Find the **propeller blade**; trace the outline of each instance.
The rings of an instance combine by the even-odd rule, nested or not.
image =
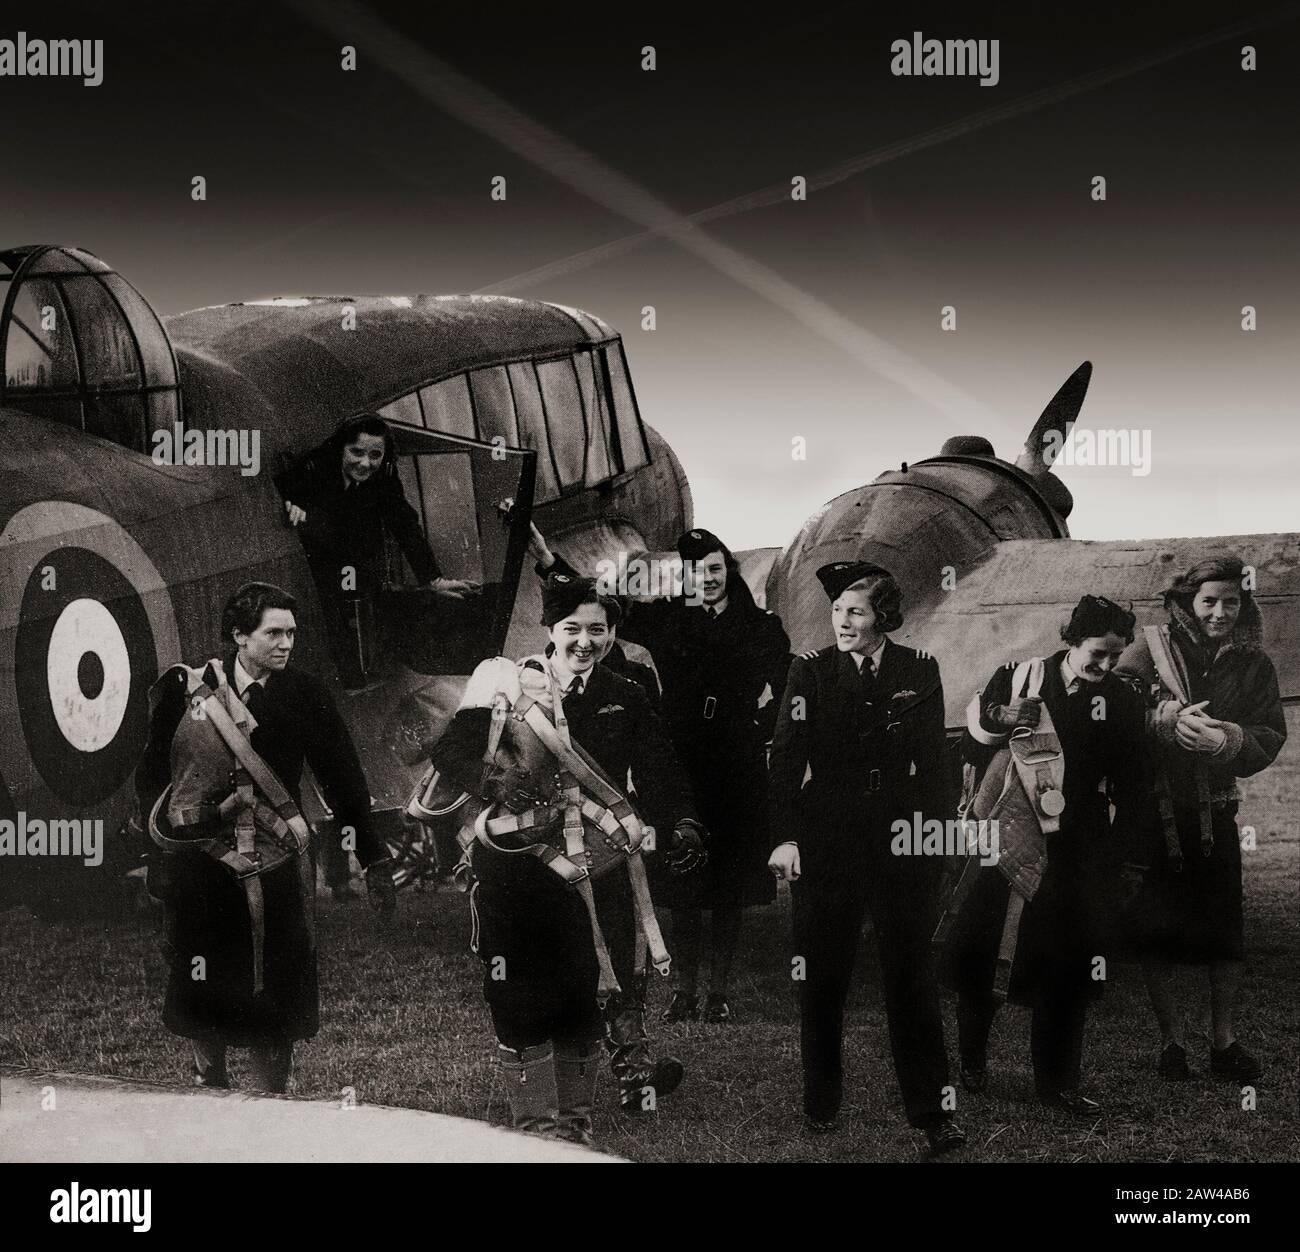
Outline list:
[[[1056,453],[1045,445],[1045,437],[1053,430],[1064,440],[1069,426],[1076,421],[1087,393],[1092,373],[1092,362],[1084,361],[1066,380],[1055,394],[1033,426],[1015,463],[1017,467],[1036,477],[1043,477],[1050,472]]]

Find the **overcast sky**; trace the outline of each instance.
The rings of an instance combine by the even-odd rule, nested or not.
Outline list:
[[[1269,7],[1134,5],[1025,19],[1013,5],[919,6],[896,18],[879,6],[808,3],[733,27],[704,20],[536,6],[521,20],[494,5],[453,25],[443,5],[418,15],[376,4],[365,12],[399,23],[400,67],[365,15],[355,18],[358,70],[340,69],[340,38],[292,4],[193,6],[182,21],[167,6],[126,5],[111,19],[54,3],[0,25],[0,37],[104,38],[104,84],[0,78],[7,156],[0,169],[0,241],[79,243],[114,264],[162,313],[276,294],[501,290],[588,308],[622,330],[643,414],[676,448],[692,484],[698,518],[738,548],[783,544],[825,500],[889,468],[933,454],[950,434],[983,433],[1010,459],[1056,387],[1086,357],[1096,369],[1080,425],[1149,431],[1152,469],[1062,469],[1076,500],[1071,532],[1084,539],[1300,529],[1297,414],[1300,181],[1297,177],[1297,10],[1246,33],[1227,27]],[[999,81],[891,75],[891,42],[917,30],[927,37],[999,39]],[[777,193],[698,225],[693,243],[657,238],[592,258],[581,254],[642,231],[646,215],[691,214],[773,187]],[[513,151],[446,65],[543,128]],[[796,175],[810,180],[806,202],[780,194]],[[828,186],[818,176],[874,152]],[[581,150],[580,164],[556,165],[563,143]],[[193,175],[208,179],[207,202],[190,200]],[[1258,70],[1241,70],[1242,45],[1257,47]],[[1258,329],[1241,331],[1242,305],[1258,309]],[[488,198],[495,175],[507,178],[505,203]],[[642,71],[641,48],[655,45],[658,69]],[[942,306],[956,308],[956,330],[940,329]],[[640,329],[643,306],[655,306],[656,330]],[[791,460],[793,437],[807,440],[807,460]],[[1090,198],[1096,175],[1107,179],[1105,202]]]

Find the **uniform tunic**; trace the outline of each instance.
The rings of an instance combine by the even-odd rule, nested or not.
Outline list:
[[[400,478],[380,469],[368,481],[357,483],[346,478],[336,458],[316,455],[289,472],[280,483],[283,497],[304,510],[307,516],[298,529],[314,571],[324,587],[339,588],[342,566],[352,566],[357,572],[357,595],[371,595],[382,586],[384,574],[384,537],[386,531],[398,545],[419,582],[426,583],[439,576],[438,564],[421,529],[418,514],[406,499]]]
[[[309,936],[296,860],[261,875],[265,908],[264,991],[253,995],[252,931],[244,889],[234,875],[201,852],[162,852],[150,849],[151,888],[167,904],[163,949],[170,968],[163,1018],[166,1029],[186,1038],[210,1038],[232,1046],[257,1046],[313,1037],[320,1027],[316,953]],[[303,765],[309,763],[340,826],[350,825],[356,831],[358,859],[366,866],[388,854],[370,826],[370,795],[352,739],[325,685],[307,673],[290,667],[267,677],[250,743],[299,805]],[[174,732],[187,707],[183,675],[164,690],[154,710],[149,739],[135,781],[145,815],[170,779]],[[194,979],[194,957],[204,957],[206,978]],[[225,672],[234,680],[234,654],[226,658]],[[209,667],[204,679],[213,685],[216,678]]]
[[[766,748],[776,715],[776,697],[783,689],[789,665],[789,641],[778,617],[758,608],[743,578],[733,572],[727,584],[727,608],[715,617],[679,596],[635,603],[618,629],[619,636],[648,648],[662,684],[661,712],[676,754],[688,775],[702,821],[709,832],[709,861],[705,869],[681,877],[659,871],[653,880],[656,904],[667,907],[764,904],[774,899],[774,882],[765,865],[769,847],[765,819],[767,781]],[[549,572],[577,573],[559,556]],[[774,698],[761,709],[757,705],[769,684]]]
[[[498,851],[479,843],[474,847],[476,950],[485,967],[484,991],[499,1042],[517,1050],[555,1039],[593,1040],[603,1033],[597,1002],[598,968],[589,917],[579,894],[533,856]],[[582,695],[562,697],[572,741],[582,746],[620,791],[628,787],[629,771],[645,821],[666,833],[681,819],[695,817],[689,785],[677,764],[670,745],[640,686],[597,665],[586,673]],[[616,866],[595,880],[594,890],[601,926],[620,985],[628,990],[634,961],[635,925],[628,874]],[[490,720],[488,708],[461,709],[431,753],[433,762],[456,785],[477,794],[481,785],[483,752]],[[523,844],[510,835],[496,839],[503,846]]]
[[[805,978],[800,982],[804,1112],[820,1121],[834,1116],[842,1100],[842,1018],[865,914],[870,913],[876,933],[893,1061],[909,1121],[919,1127],[939,1114],[948,1073],[938,995],[930,953],[938,857],[892,854],[894,820],[947,816],[952,796],[944,726],[944,702],[937,661],[887,640],[879,657],[879,673],[860,672],[851,656],[832,647],[793,660],[778,712],[770,772],[772,842],[795,841],[801,857],[801,876],[793,885],[795,955],[805,957]]]
[[[282,497],[303,509],[307,515],[297,529],[318,590],[330,648],[340,676],[349,686],[363,683],[383,636],[376,630],[375,605],[385,582],[385,534],[391,535],[421,585],[439,577],[439,566],[396,474],[380,471],[361,484],[346,478],[331,448],[331,454],[312,456],[281,479]],[[353,590],[343,590],[344,570],[354,571]]]

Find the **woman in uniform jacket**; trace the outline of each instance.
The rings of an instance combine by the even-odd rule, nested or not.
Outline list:
[[[1157,786],[1142,815],[1149,868],[1130,913],[1131,937],[1142,956],[1145,980],[1161,1034],[1160,1077],[1183,1081],[1190,1076],[1181,1022],[1169,985],[1171,962],[1208,966],[1212,1014],[1211,1073],[1244,1083],[1260,1076],[1262,1065],[1235,1040],[1234,1016],[1243,970],[1244,948],[1241,851],[1236,823],[1239,795],[1236,780],[1259,773],[1274,761],[1287,735],[1275,668],[1262,647],[1262,620],[1239,557],[1203,559],[1182,575],[1164,595],[1169,624],[1164,632],[1181,695],[1171,691],[1158,670],[1145,632],[1122,657],[1118,672],[1131,678],[1149,702],[1148,734]]]
[[[162,1020],[169,1031],[193,1041],[195,1083],[227,1088],[226,1047],[252,1048],[254,1086],[282,1092],[288,1080],[293,1042],[315,1036],[319,1027],[317,956],[308,910],[315,906],[300,891],[297,866],[291,862],[263,873],[265,932],[264,989],[258,992],[254,979],[252,924],[244,887],[226,868],[198,850],[149,851],[148,890],[166,904],[165,952],[170,969]],[[243,585],[225,604],[220,631],[228,649],[223,659],[225,679],[257,720],[248,741],[298,805],[304,765],[309,765],[341,827],[355,831],[357,857],[366,866],[368,891],[374,908],[391,915],[396,905],[390,854],[370,821],[370,792],[351,736],[324,682],[288,664],[294,644],[296,602],[290,594],[270,584]],[[174,667],[157,683],[149,737],[135,780],[142,813],[148,815],[163,789],[197,766],[178,746],[176,732],[189,707],[184,671]],[[204,841],[230,832],[212,816],[176,835]],[[204,681],[214,690],[219,680],[213,666],[205,668]]]
[[[886,570],[866,562],[835,562],[816,571],[830,600],[835,646],[794,658],[779,706],[771,757],[769,782],[774,848],[769,863],[777,879],[792,881],[796,961],[800,962],[801,1049],[807,1128],[815,1133],[833,1130],[842,1100],[843,1015],[864,917],[869,910],[876,935],[892,1055],[908,1121],[925,1132],[934,1152],[960,1147],[966,1139],[949,1111],[947,1059],[930,943],[939,858],[920,855],[910,838],[899,855],[894,851],[900,821],[908,831],[928,817],[946,817],[950,800],[942,686],[936,660],[886,638],[903,623],[900,588]]]
[[[366,657],[359,655],[351,614],[374,600],[385,582],[384,543],[386,534],[396,543],[420,583],[428,585],[438,596],[458,600],[478,590],[474,584],[442,577],[416,512],[406,498],[396,470],[395,442],[390,426],[376,414],[367,413],[348,420],[325,445],[287,473],[279,483],[290,525],[298,528],[321,598],[334,655],[346,686],[364,685]],[[347,569],[353,571],[353,578],[344,582]]]
[[[663,1017],[671,1022],[700,1016],[698,984],[703,942],[703,911],[711,911],[711,965],[704,1020],[721,1023],[731,1018],[730,979],[745,908],[772,902],[775,891],[765,863],[770,846],[765,827],[766,750],[789,665],[789,641],[778,616],[757,607],[732,553],[714,533],[696,528],[678,538],[677,554],[694,568],[692,594],[633,602],[618,635],[649,650],[662,685],[661,713],[677,756],[688,774],[701,817],[710,834],[708,863],[689,875],[658,873],[654,879],[656,903],[673,909],[674,997]],[[550,549],[534,526],[532,542],[539,575],[551,571],[574,574],[572,567]],[[761,709],[760,701],[770,687],[771,697]]]
[[[1042,1103],[1079,1116],[1095,1113],[1101,1105],[1079,1093],[1087,1002],[1101,990],[1107,970],[1105,953],[1123,853],[1112,834],[1108,790],[1119,805],[1127,805],[1140,780],[1142,713],[1133,691],[1112,672],[1133,635],[1134,615],[1103,597],[1083,596],[1060,635],[1068,647],[1044,659],[1041,692],[1034,698],[1012,690],[1015,663],[998,668],[971,709],[961,752],[981,773],[1017,729],[1037,727],[1045,705],[1060,743],[1064,762],[1058,830],[1045,835],[1046,867],[1036,894],[1024,904],[1006,998],[1032,1008],[1031,1049],[1036,1090]],[[955,917],[940,969],[944,981],[958,991],[960,1073],[967,1090],[982,1091],[987,1083],[987,1041],[998,1003],[992,990],[1011,889],[1009,881],[995,864],[967,868],[978,876]]]
[[[507,833],[473,847],[475,948],[485,967],[483,988],[496,1035],[500,1063],[508,1078],[515,1126],[589,1142],[602,1016],[597,997],[599,970],[591,923],[581,896],[535,856],[515,854],[528,840]],[[671,747],[640,686],[598,665],[617,617],[617,602],[599,593],[593,579],[557,575],[549,578],[543,592],[543,617],[553,651],[519,661],[521,689],[544,706],[550,707],[550,675],[554,674],[574,745],[581,745],[620,791],[632,780],[641,812],[668,846],[699,842],[689,786],[677,765]],[[455,786],[479,794],[491,709],[465,702],[431,752],[432,761]],[[621,987],[636,947],[635,920],[626,872],[618,866],[595,880],[596,911]]]

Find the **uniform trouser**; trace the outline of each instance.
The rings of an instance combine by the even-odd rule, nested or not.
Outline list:
[[[1077,1089],[1080,1083],[1083,1040],[1088,1000],[1087,989],[1063,983],[1045,989],[1036,996],[1032,1007],[1031,1028],[1031,1055],[1037,1091],[1040,1096],[1050,1096]],[[999,1004],[990,995],[977,997],[962,993],[958,1002],[959,1048],[962,1058],[981,1059],[986,1055],[988,1037]]]
[[[293,1042],[255,1046],[248,1049],[251,1073],[249,1085],[251,1089],[283,1094],[286,1089],[292,1064]],[[209,1085],[222,1086],[227,1085],[226,1064],[226,1044],[210,1039],[192,1039],[195,1073]]]
[[[884,999],[894,1065],[909,1123],[921,1127],[942,1112],[943,1091],[949,1080],[938,991],[931,956],[930,936],[933,926],[933,865],[918,857],[896,857],[890,853],[888,830],[847,834],[819,831],[813,839],[800,842],[801,876],[792,889],[796,956],[805,957],[804,979],[800,983],[804,1110],[811,1119],[828,1120],[838,1112],[842,1099],[842,1045],[843,1017],[864,918],[869,911],[877,939]]]

